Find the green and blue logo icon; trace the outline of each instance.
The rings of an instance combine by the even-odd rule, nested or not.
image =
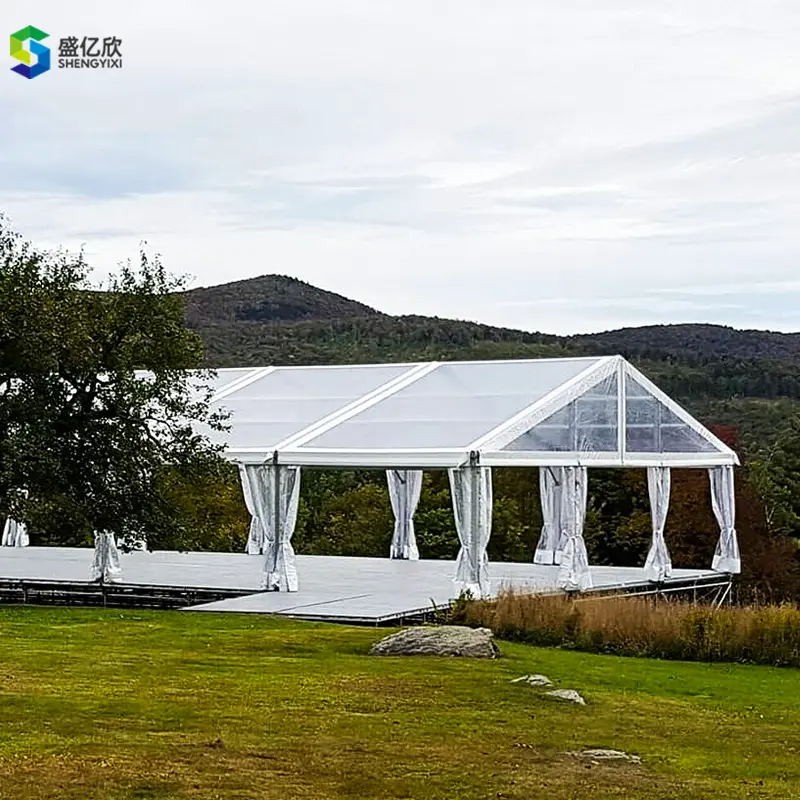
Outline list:
[[[28,26],[10,35],[10,55],[20,63],[11,69],[26,78],[32,79],[50,69],[50,49],[40,42],[50,35],[33,26]]]

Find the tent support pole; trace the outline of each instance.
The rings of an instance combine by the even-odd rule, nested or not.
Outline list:
[[[280,507],[281,498],[280,487],[280,473],[278,461],[278,451],[274,451],[272,460],[273,480],[273,514],[274,534],[275,538],[271,556],[271,568],[270,572],[274,574],[277,568],[278,552],[280,533],[281,518]]]
[[[470,491],[470,521],[472,532],[472,548],[471,558],[472,582],[480,586],[480,565],[482,560],[480,550],[478,530],[480,522],[479,507],[480,477],[479,456],[478,452],[471,452],[470,457],[470,464],[469,469],[471,490]]]

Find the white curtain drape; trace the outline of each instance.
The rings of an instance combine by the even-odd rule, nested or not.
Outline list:
[[[120,555],[114,534],[104,531],[94,533],[94,541],[95,545],[91,573],[91,581],[100,581],[104,583],[122,582],[122,571],[120,561]]]
[[[248,511],[251,516],[251,521],[246,548],[246,552],[251,555],[261,555],[264,551],[264,533],[255,506],[251,484],[251,480],[247,472],[246,466],[240,463],[239,468],[240,476],[245,504]]]
[[[644,570],[648,580],[661,583],[672,574],[672,564],[664,536],[665,526],[669,507],[671,483],[671,472],[669,467],[648,467],[647,473],[652,525],[652,543],[646,559]]]
[[[488,558],[486,550],[491,535],[492,513],[492,477],[490,468],[474,466],[455,469],[448,471],[456,528],[461,546],[458,556],[454,581],[461,583],[463,588],[480,597],[488,596],[491,590],[488,567]]]
[[[388,470],[386,474],[391,505],[395,519],[393,536],[390,549],[390,558],[396,559],[419,560],[419,554],[415,534],[413,518],[420,498],[423,474],[421,470]]]
[[[717,572],[733,574],[738,574],[741,570],[741,564],[735,524],[735,495],[733,466],[727,465],[713,468],[709,470],[712,506],[715,517],[720,529],[720,537],[715,550],[712,563],[712,569]]]
[[[297,518],[300,484],[300,468],[270,464],[266,465],[246,465],[245,470],[255,514],[264,533],[263,552],[265,557],[262,588],[269,591],[298,591],[298,582],[295,554],[291,544]]]
[[[543,524],[540,536],[534,556],[534,564],[551,565],[558,563],[556,558],[561,536],[561,513],[562,493],[564,482],[564,467],[540,467],[539,472],[540,493]]]
[[[583,531],[586,514],[588,481],[587,469],[583,467],[565,467],[561,509],[561,523],[564,542],[558,577],[558,586],[570,591],[590,589],[592,585],[585,542],[583,536]]]
[[[29,546],[29,538],[26,526],[23,522],[18,522],[10,517],[5,520],[2,536],[2,540],[0,540],[0,546],[15,547],[25,547]]]

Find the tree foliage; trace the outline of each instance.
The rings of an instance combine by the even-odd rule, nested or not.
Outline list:
[[[202,343],[185,325],[181,300],[175,295],[182,283],[168,274],[159,260],[142,252],[138,264],[125,264],[101,286],[93,286],[84,256],[38,250],[23,240],[0,218],[0,503],[17,518],[26,520],[42,539],[76,544],[86,540],[94,530],[110,530],[125,540],[167,527],[175,521],[175,505],[160,491],[162,471],[170,467],[190,475],[209,470],[215,459],[215,448],[192,428],[192,420],[206,423],[211,431],[223,422],[209,411],[207,390],[200,388],[205,374],[197,369],[202,363]],[[136,370],[147,370],[149,379],[143,380]]]

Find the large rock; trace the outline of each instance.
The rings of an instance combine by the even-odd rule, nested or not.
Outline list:
[[[590,749],[578,752],[574,752],[569,754],[577,757],[597,762],[604,761],[626,761],[632,763],[641,763],[641,757],[621,751],[610,749],[601,749]]]
[[[553,685],[552,681],[546,676],[539,674],[531,674],[519,677],[512,680],[511,683],[526,683],[533,686],[540,687],[549,687]]]
[[[476,629],[458,626],[443,626],[441,627],[417,627],[404,629],[377,642],[370,651],[374,655],[394,656],[405,655],[448,656],[474,658],[496,658],[500,653],[494,641],[491,630],[484,628]]]
[[[546,695],[555,699],[574,703],[582,705],[586,704],[584,699],[577,691],[569,689],[559,689],[547,692]]]

